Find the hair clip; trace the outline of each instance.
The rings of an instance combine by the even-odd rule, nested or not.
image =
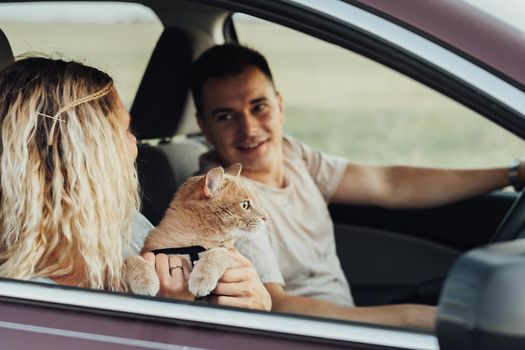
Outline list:
[[[64,122],[66,121],[58,117],[60,115],[69,109],[73,108],[79,105],[102,97],[106,95],[112,91],[113,85],[112,81],[105,86],[101,89],[89,95],[82,98],[78,99],[67,105],[63,107],[53,116],[38,112],[37,113],[38,116],[42,116],[53,120],[48,137],[48,146],[52,146],[56,127],[57,121]]]
[[[42,116],[47,118],[52,119],[56,121],[65,122],[65,120],[58,118],[60,117],[55,116],[51,116],[43,113],[37,112],[37,115]]]
[[[54,135],[57,121],[64,122],[66,121],[58,117],[58,115],[52,116],[48,115],[43,113],[37,112],[37,115],[45,117],[53,120],[50,130],[48,138],[48,146],[52,146],[53,142],[52,142]]]

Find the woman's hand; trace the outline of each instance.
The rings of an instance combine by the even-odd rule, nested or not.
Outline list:
[[[188,280],[191,269],[190,262],[185,258],[180,257],[182,256],[161,254],[156,255],[150,252],[147,252],[142,255],[147,262],[154,267],[159,278],[160,285],[160,289],[157,296],[193,301],[195,298],[188,290]]]
[[[270,311],[272,306],[271,297],[262,283],[256,271],[249,260],[243,256],[234,248],[230,248],[228,252],[232,258],[238,262],[239,266],[234,268],[230,268],[225,271],[211,295],[211,302],[214,304]]]

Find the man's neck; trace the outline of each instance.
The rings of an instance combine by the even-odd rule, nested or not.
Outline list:
[[[252,170],[248,169],[242,171],[242,175],[253,180],[260,182],[272,187],[281,188],[285,187],[286,181],[284,175],[284,167],[282,163],[281,165],[273,169],[257,171]]]

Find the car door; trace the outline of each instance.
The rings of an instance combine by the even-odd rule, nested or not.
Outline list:
[[[284,315],[238,308],[215,307],[202,303],[191,303],[159,298],[140,297],[46,284],[0,279],[0,337],[3,349],[115,349],[310,349],[424,349],[437,350],[437,342],[434,336],[421,332],[324,320],[307,317]]]

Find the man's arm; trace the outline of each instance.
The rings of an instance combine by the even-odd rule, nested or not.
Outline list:
[[[330,201],[335,202],[380,206],[393,208],[424,207],[437,206],[491,191],[509,185],[508,168],[464,170],[437,169],[400,166],[384,167],[348,164],[341,180]],[[520,176],[525,176],[525,171],[523,162],[520,168]]]
[[[272,311],[291,313],[320,317],[333,318],[345,320],[394,326],[429,329],[434,329],[436,308],[430,306],[409,304],[366,307],[347,307],[328,302],[310,298],[292,295],[285,292],[282,286],[278,284],[268,283],[265,286],[272,298]]]

